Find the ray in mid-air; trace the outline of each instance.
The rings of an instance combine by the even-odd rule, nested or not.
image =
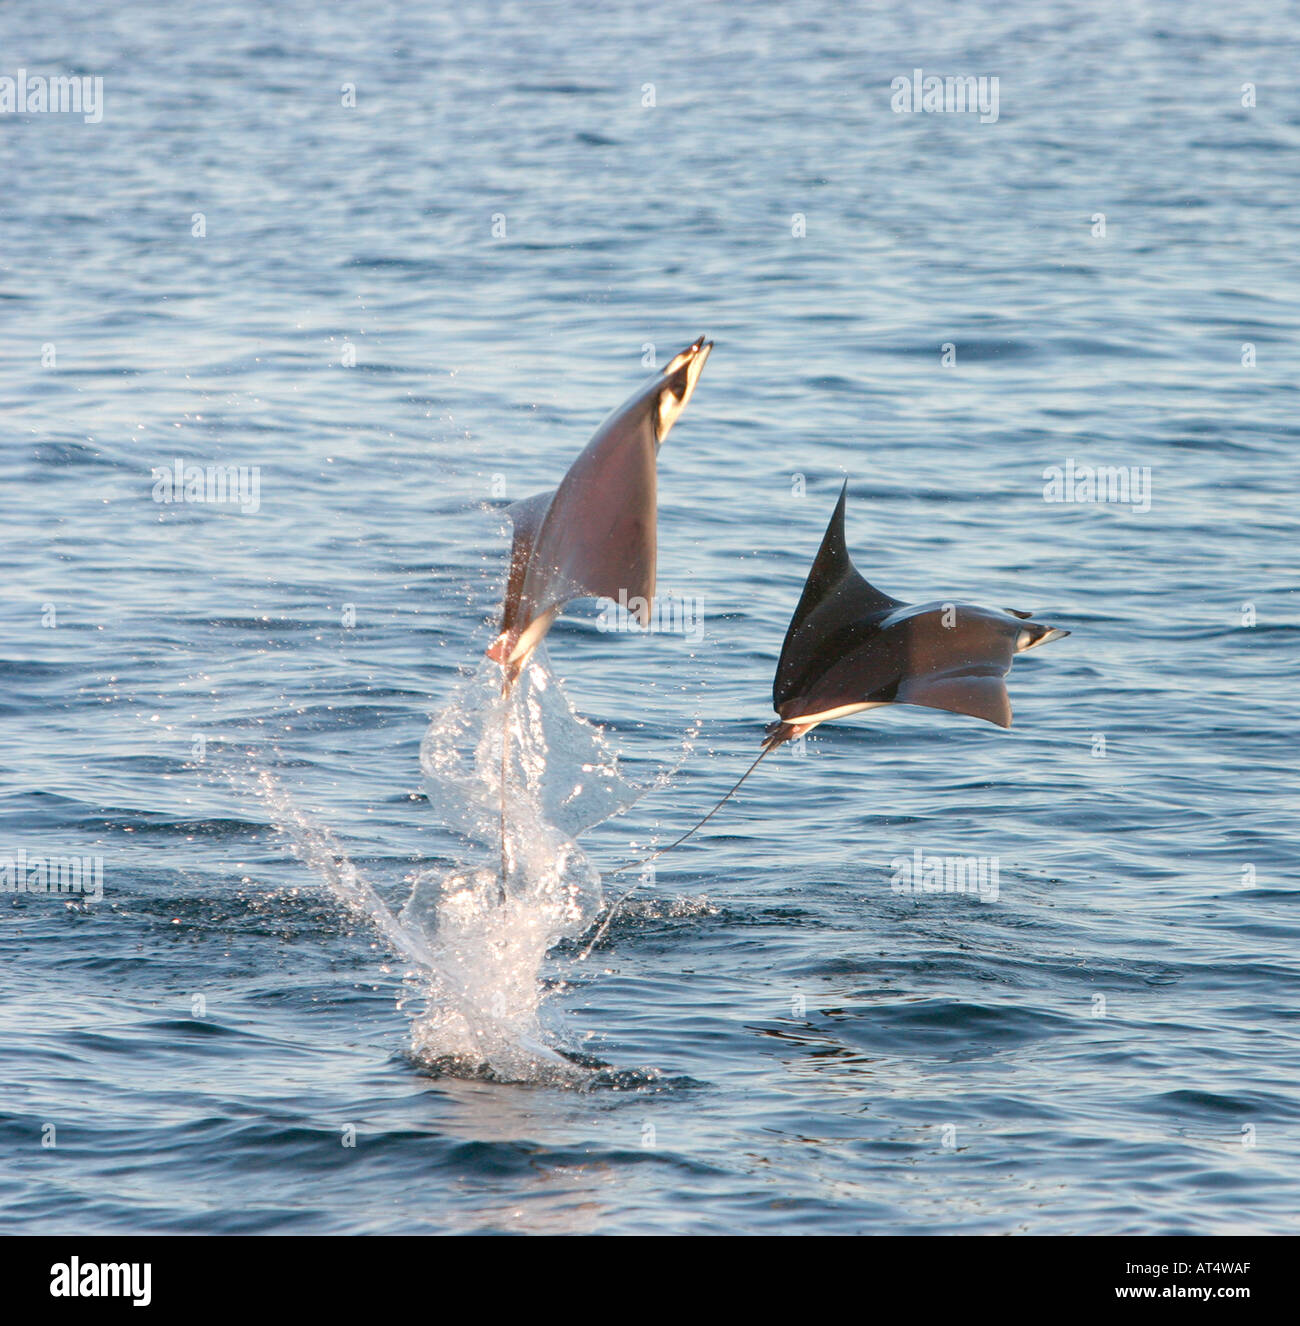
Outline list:
[[[649,624],[655,589],[657,545],[657,458],[660,446],[689,401],[714,343],[701,336],[672,359],[603,422],[555,488],[514,503],[508,509],[514,528],[510,565],[499,632],[486,654],[502,668],[502,696],[508,700],[520,672],[566,604],[581,597],[606,598],[627,606],[643,627]],[[500,779],[501,860],[500,899],[504,899],[509,870],[506,815],[510,762],[509,711],[503,712]]]
[[[773,684],[773,706],[780,718],[767,728],[765,750],[805,733],[820,723],[889,704],[908,704],[966,714],[1009,728],[1012,714],[1005,681],[1015,655],[1068,635],[1068,631],[1033,621],[1030,613],[942,600],[909,605],[876,589],[858,572],[849,555],[845,535],[845,483],[786,635]]]
[[[845,532],[846,481],[840,495],[786,634],[773,685],[773,705],[779,718],[768,726],[759,756],[720,801],[684,835],[647,857],[610,873],[636,868],[683,843],[720,809],[771,750],[824,722],[890,704],[909,704],[970,715],[1009,728],[1012,713],[1004,680],[1015,655],[1068,635],[1068,631],[1033,621],[1030,613],[945,601],[909,605],[876,589],[857,571],[848,553]],[[613,917],[612,909],[596,939]]]
[[[627,603],[642,625],[648,625],[655,588],[657,537],[657,457],[659,448],[689,401],[713,345],[701,337],[678,354],[605,420],[555,488],[516,502],[508,508],[514,527],[510,569],[499,632],[486,654],[503,668],[503,688],[507,692],[565,604],[579,597],[596,597]]]

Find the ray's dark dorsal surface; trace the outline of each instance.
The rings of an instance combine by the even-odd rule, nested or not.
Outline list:
[[[966,714],[1009,728],[1012,716],[1005,680],[1014,656],[1070,633],[1032,620],[1030,613],[998,610],[960,602],[938,601],[909,605],[876,589],[857,571],[848,553],[845,533],[846,481],[840,495],[785,638],[773,685],[773,706],[780,718],[767,729],[768,748],[803,734],[822,722],[889,704],[909,704]]]
[[[600,597],[626,603],[643,625],[647,624],[654,595],[657,542],[657,455],[660,446],[691,397],[713,345],[702,336],[675,356],[604,422],[554,490],[538,493],[507,508],[515,525],[510,568],[499,635],[487,652],[504,670],[503,685],[508,689],[563,607],[577,597]]]

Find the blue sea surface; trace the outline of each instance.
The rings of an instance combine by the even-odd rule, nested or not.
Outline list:
[[[1297,880],[1297,383],[1300,28],[1266,1],[712,5],[96,3],[18,0],[0,11],[1,74],[102,76],[103,115],[0,112],[0,481],[6,500],[0,528],[0,858],[101,857],[103,898],[0,892],[0,1232],[1284,1233],[1300,1225],[1300,887]],[[770,758],[696,838],[662,859],[586,959],[577,932],[517,969],[550,1049],[583,1069],[573,1080],[429,1058],[420,1039],[436,1000],[321,864],[344,856],[395,913],[462,872],[492,865],[428,783],[420,751],[435,715],[492,730],[473,689],[505,584],[508,502],[553,485],[609,409],[701,332],[717,347],[660,456],[659,592],[699,612],[700,631],[608,632],[586,601],[556,622],[539,672],[553,729],[600,747],[639,800],[580,836],[590,866],[606,872],[688,828],[758,753],[782,637],[843,479],[849,479],[848,540],[861,572],[892,596],[1026,609],[1072,635],[1015,663],[1012,729],[921,708],[892,707],[827,725]],[[160,502],[159,474],[177,464],[257,467],[256,502]],[[997,115],[890,106],[915,72],[997,79]],[[996,863],[997,893],[900,891],[915,853]],[[1150,500],[1049,501],[1052,471],[1121,466]],[[604,765],[573,746],[531,770],[554,793]]]

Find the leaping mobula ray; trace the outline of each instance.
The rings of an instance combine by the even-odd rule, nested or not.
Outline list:
[[[1015,655],[1068,635],[1068,631],[1033,621],[1031,613],[946,601],[909,605],[878,590],[857,571],[848,552],[845,534],[846,480],[784,639],[773,684],[773,705],[779,718],[768,725],[760,754],[726,795],[685,834],[643,859],[609,873],[636,868],[683,843],[719,810],[769,752],[821,723],[885,705],[908,704],[966,714],[1009,728],[1012,716],[1005,681]],[[619,903],[614,906],[587,952],[603,933]]]
[[[507,507],[514,526],[510,566],[499,633],[486,654],[502,666],[502,696],[508,700],[520,672],[564,606],[579,597],[605,598],[624,604],[643,626],[648,626],[655,590],[657,543],[657,459],[659,448],[689,401],[713,345],[702,336],[679,353],[602,423],[555,489],[535,494]],[[507,828],[507,806],[510,775],[510,713],[503,711],[499,787],[501,860],[498,896],[504,902],[512,865]]]
[[[845,534],[846,481],[786,634],[773,685],[773,706],[779,718],[766,729],[766,749],[806,733],[820,723],[889,704],[909,704],[970,715],[1010,728],[1013,715],[1005,683],[1014,656],[1068,635],[1068,631],[1034,622],[1031,613],[948,601],[907,604],[876,589],[857,570],[848,553]]]
[[[689,401],[714,343],[701,337],[676,355],[601,425],[555,489],[520,500],[507,508],[514,526],[510,568],[499,633],[486,655],[503,666],[503,688],[507,692],[565,604],[579,597],[598,597],[625,603],[642,626],[648,625],[655,589],[657,538],[657,457],[659,448]]]

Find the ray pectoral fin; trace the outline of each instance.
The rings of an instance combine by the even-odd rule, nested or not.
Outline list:
[[[646,493],[638,496],[637,514],[622,521],[599,542],[583,548],[571,558],[562,577],[567,598],[586,597],[606,599],[619,604],[643,626],[648,626],[655,589],[657,550],[657,535],[654,514],[654,487],[651,475]]]
[[[532,613],[583,596],[624,602],[626,611],[634,611],[630,600],[653,595],[656,552],[657,479],[653,444],[648,428],[636,421],[607,433],[595,449],[589,448],[565,477],[539,527],[521,593]]]
[[[499,635],[487,651],[488,657],[503,664],[507,661],[518,634],[527,624],[522,618],[522,593],[528,567],[538,532],[555,495],[555,490],[548,490],[511,504],[506,510],[513,524],[513,533],[510,566],[503,603]]]
[[[980,718],[1005,728],[1011,726],[1012,712],[1003,674],[999,672],[968,672],[925,676],[906,680],[898,688],[894,702],[933,708]]]
[[[511,557],[511,573],[513,578],[516,572],[522,577],[544,518],[556,494],[556,490],[548,490],[513,503],[506,509],[514,529]]]
[[[773,683],[773,704],[778,710],[797,695],[811,673],[825,673],[850,642],[856,651],[872,633],[872,620],[905,605],[871,585],[856,569],[849,555],[845,537],[846,480],[831,517],[786,634]],[[868,662],[873,671],[881,666],[879,657]]]

